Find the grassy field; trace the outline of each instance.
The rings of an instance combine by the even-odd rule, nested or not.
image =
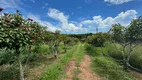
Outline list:
[[[130,64],[135,67],[141,70],[142,70],[142,44],[139,44],[137,47],[136,46],[132,52],[132,54],[130,58]],[[115,44],[116,46],[115,48],[114,44],[108,42],[105,46],[105,53],[119,60],[122,60],[122,55],[121,51],[122,49],[120,45],[119,44]],[[128,49],[127,50],[128,52]]]
[[[97,73],[101,76],[104,77],[104,80],[139,80],[141,79],[136,79],[136,78],[132,76],[133,75],[128,72],[126,72],[122,66],[116,62],[115,61],[114,59],[103,56],[102,57],[101,50],[100,48],[96,48],[92,46],[88,45],[86,45],[86,50],[91,57],[92,55],[92,70]]]
[[[68,61],[72,59],[72,57],[75,57],[77,59],[77,63],[78,65],[81,60],[84,54],[79,54],[84,52],[84,45],[79,43],[80,44],[78,44],[71,48],[71,50],[70,50],[60,59],[59,60],[57,63],[58,64],[54,64],[47,68],[44,74],[44,76],[43,74],[40,78],[40,80],[57,80],[61,79],[61,77],[65,75],[64,73],[64,69],[65,65],[69,62]]]
[[[80,63],[81,62],[83,57],[85,54],[86,53],[91,56],[92,62],[92,71],[104,78],[104,80],[142,80],[134,77],[131,73],[124,70],[123,66],[122,66],[113,59],[102,55],[101,48],[92,46],[84,43],[79,43],[73,46],[69,46],[67,51],[68,52],[64,53],[63,45],[62,44],[59,48],[59,52],[58,57],[59,58],[55,59],[53,53],[52,55],[50,51],[48,45],[40,45],[39,49],[38,50],[38,54],[35,54],[34,51],[34,45],[32,48],[32,53],[28,56],[30,61],[27,66],[25,74],[25,79],[30,80],[59,80],[66,76],[65,72],[64,74],[64,69],[66,65],[70,60],[75,59],[76,63],[76,67],[79,67]],[[15,64],[12,64],[14,65],[6,65],[0,66],[1,73],[0,74],[0,80],[19,80],[18,75],[19,77],[19,69],[16,67],[19,65]],[[104,49],[104,52],[115,58],[120,59],[122,58],[122,56],[120,52],[115,49],[114,49],[113,45],[109,44],[107,44]],[[133,62],[139,62],[137,63],[133,63],[133,65],[139,64],[141,60],[141,50],[142,50],[140,46],[138,46],[133,52],[133,54],[131,58]],[[81,73],[80,68],[79,70],[78,68],[73,71],[73,80],[81,80],[76,76]],[[25,57],[26,59],[27,55],[22,55],[23,60],[23,64],[25,61]],[[7,55],[9,56],[14,54],[12,53],[14,52],[10,51],[11,53]],[[7,53],[3,55],[0,56],[4,57],[8,57],[6,55]],[[8,61],[8,64],[10,61],[1,59],[1,61]],[[122,48],[118,45],[117,44],[118,49],[120,49]],[[8,60],[12,60],[15,58],[12,58]],[[136,65],[139,66],[141,65]]]
[[[58,57],[59,58],[55,59],[53,53],[51,53],[51,50],[50,50],[48,45],[44,44],[41,45],[40,44],[38,50],[37,48],[35,53],[35,46],[32,46],[31,50],[31,54],[28,54],[28,47],[22,48],[21,50],[23,67],[25,67],[25,63],[28,57],[28,62],[25,69],[25,79],[32,80],[32,79],[37,80],[38,80],[39,77],[37,76],[41,76],[44,72],[47,67],[53,64],[58,62],[60,58],[61,59],[67,54],[62,52],[64,52],[63,45],[61,44],[59,48],[59,52]],[[17,62],[16,61],[15,63],[16,59],[14,56],[14,51],[12,50],[6,51],[5,49],[1,49],[3,50],[0,50],[0,63],[5,63],[4,65],[0,65],[0,80],[19,80],[19,70]],[[70,48],[71,49],[69,45],[67,52]],[[15,62],[11,64],[10,64],[11,62]],[[13,57],[10,57],[11,56]]]

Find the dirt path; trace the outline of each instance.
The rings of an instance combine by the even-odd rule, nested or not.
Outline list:
[[[80,75],[79,73],[77,77],[81,80],[102,80],[104,79],[95,73],[91,72],[91,67],[90,69],[91,64],[91,60],[90,56],[86,55],[83,57],[83,58],[82,62],[81,62],[79,67],[76,67],[76,61],[75,60],[71,60],[68,64],[66,68],[66,72],[67,78],[63,80],[73,80],[73,75],[74,75],[73,71],[78,68],[81,72]]]
[[[73,60],[72,60],[67,64],[65,68],[65,72],[67,76],[68,77],[62,80],[72,80],[73,79],[73,75],[75,74],[73,74],[75,69],[77,69],[76,64],[76,62],[74,58]]]

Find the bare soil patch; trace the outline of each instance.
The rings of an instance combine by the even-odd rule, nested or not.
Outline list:
[[[67,76],[64,80],[73,80],[74,71],[73,73],[73,71],[78,68],[81,72],[80,75],[79,73],[77,77],[81,80],[102,80],[104,79],[95,73],[91,71],[91,66],[90,68],[91,64],[91,60],[90,56],[86,55],[82,58],[84,59],[82,60],[79,67],[76,66],[76,62],[75,59],[72,60],[67,64],[65,68],[65,72]]]
[[[90,65],[91,67],[91,60],[90,56],[86,55],[83,57],[82,63],[81,61],[79,69],[81,70],[81,73],[77,76],[81,79],[79,80],[103,80],[103,78],[98,75],[97,74],[92,72],[91,69]]]
[[[65,68],[65,72],[67,76],[64,80],[72,80],[73,78],[74,73],[73,75],[74,72],[73,72],[76,68],[77,70],[76,63],[75,59],[74,59],[70,61],[69,61]]]
[[[142,79],[142,74],[132,70],[130,72],[134,77]]]

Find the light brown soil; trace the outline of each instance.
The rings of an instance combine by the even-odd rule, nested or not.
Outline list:
[[[133,76],[137,78],[142,79],[142,74],[135,71],[133,71],[131,70],[130,72]]]
[[[73,60],[72,60],[67,64],[65,68],[65,72],[67,76],[68,77],[62,80],[72,80],[74,74],[73,74],[75,69],[77,69],[76,64],[76,62],[74,58]]]
[[[97,74],[92,72],[90,67],[91,65],[91,60],[90,56],[86,55],[85,55],[81,63],[80,62],[80,67],[78,68],[82,71],[81,72],[78,76],[80,79],[81,80],[103,80],[103,78],[98,75]]]
[[[91,60],[90,56],[86,55],[83,57],[83,58],[82,62],[81,62],[79,67],[77,68],[81,71],[80,75],[79,73],[77,77],[81,80],[103,80],[103,78],[98,75],[97,74],[92,72],[91,69],[90,65],[91,67]],[[72,60],[68,63],[66,67],[65,72],[67,76],[67,78],[63,80],[73,80],[73,77],[74,73],[73,72],[76,68],[77,70],[76,63],[75,59],[73,60]]]

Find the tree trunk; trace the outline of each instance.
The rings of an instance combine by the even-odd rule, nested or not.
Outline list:
[[[54,57],[57,58],[57,50],[55,50],[55,52]]]
[[[20,49],[16,49],[16,53],[18,54],[18,58],[19,66],[20,70],[19,68],[20,72],[20,80],[24,80],[24,74],[21,61],[21,56],[19,50]]]
[[[64,49],[65,51],[64,50],[65,54],[67,52],[66,48],[67,50],[66,45],[65,43]]]
[[[127,56],[127,63],[129,63],[132,51],[133,51],[132,48],[132,44],[130,44],[129,51],[129,52]]]
[[[29,49],[28,52],[29,50],[27,57],[25,65],[25,68],[27,66],[29,58],[31,51],[31,45],[29,45]]]
[[[123,60],[123,64],[126,70],[128,69],[128,65],[126,57],[126,53],[125,50],[126,46],[122,46],[123,50],[122,49]]]
[[[104,53],[102,45],[101,47],[102,54],[104,57],[105,54]]]

